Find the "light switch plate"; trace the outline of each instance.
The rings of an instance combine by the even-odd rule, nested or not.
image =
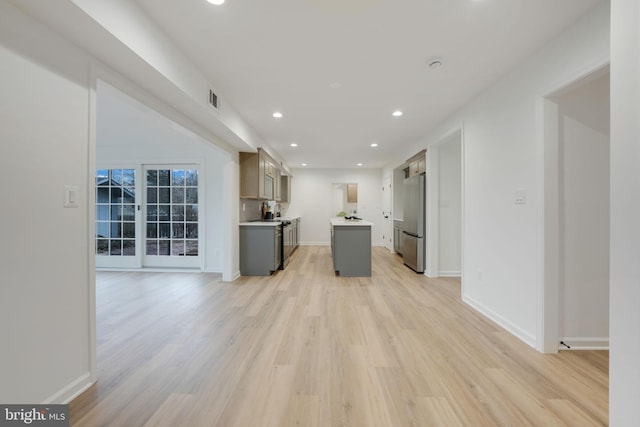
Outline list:
[[[515,194],[515,204],[519,205],[526,204],[526,191],[521,189],[520,190],[516,190],[514,194]]]
[[[64,190],[64,208],[78,208],[79,206],[78,197],[79,199],[79,187],[77,186],[65,185]]]

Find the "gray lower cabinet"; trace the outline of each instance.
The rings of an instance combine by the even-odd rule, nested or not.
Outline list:
[[[371,244],[371,226],[354,226],[342,225],[331,227],[331,241],[334,269],[340,276],[353,277],[371,277],[371,257],[372,253]]]
[[[394,220],[394,251],[402,256],[403,250],[403,221]]]
[[[300,218],[297,218],[293,221],[295,233],[294,240],[294,249],[298,247],[300,243]]]
[[[281,227],[277,226],[261,226],[241,225],[239,234],[240,258],[240,274],[248,276],[268,276],[274,271],[278,270],[280,266],[282,258],[281,235]]]

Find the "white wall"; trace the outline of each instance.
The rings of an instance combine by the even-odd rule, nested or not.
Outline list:
[[[640,145],[637,140],[640,133],[640,42],[640,2],[633,0],[612,0],[611,60],[611,247],[610,300],[610,425],[616,427],[632,426],[637,425],[638,399],[640,392],[640,312],[640,220]]]
[[[609,334],[609,129],[609,73],[581,84],[562,94],[557,101],[559,116],[560,231],[559,338],[573,348],[607,347]]]
[[[90,382],[91,321],[89,307],[92,274],[89,269],[88,228],[89,90],[89,61],[82,53],[43,27],[23,15],[5,1],[0,1],[0,149],[0,197],[3,202],[0,217],[3,228],[0,256],[2,271],[2,284],[0,288],[0,325],[2,348],[0,352],[0,403],[63,402]],[[65,185],[79,186],[79,208],[63,208],[63,189]]]
[[[292,194],[291,201],[284,214],[290,216],[295,215],[301,217],[301,244],[310,245],[326,245],[330,244],[329,219],[336,215],[332,210],[332,188],[334,183],[358,183],[358,216],[375,224],[372,228],[372,245],[379,245],[383,244],[382,233],[382,226],[383,220],[381,208],[382,186],[382,169],[313,169],[300,168],[292,170]]]
[[[202,169],[200,184],[204,190],[204,200],[200,200],[201,230],[200,236],[204,244],[204,270],[210,272],[222,272],[223,234],[223,178],[224,163],[231,161],[230,155],[214,145],[203,140],[199,137],[103,82],[98,82],[97,99],[96,161],[99,166],[119,164],[129,165],[175,163],[199,163]]]
[[[607,62],[609,54],[609,4],[605,2],[595,8],[572,26],[454,114],[406,150],[408,154],[437,143],[464,125],[464,176],[463,189],[464,197],[463,228],[465,232],[462,275],[463,300],[501,325],[530,345],[541,348],[540,320],[542,313],[541,295],[543,272],[543,179],[543,145],[540,133],[542,118],[537,116],[536,106],[541,96],[567,81]],[[516,190],[526,192],[526,204],[515,204]]]

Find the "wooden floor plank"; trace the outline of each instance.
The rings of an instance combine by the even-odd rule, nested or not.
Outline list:
[[[329,247],[301,246],[293,254],[288,268],[269,277],[242,277],[232,283],[221,282],[219,275],[184,273],[98,272],[96,285],[98,382],[69,405],[72,426],[370,426],[465,426],[540,425],[595,426],[608,424],[608,352],[574,351],[551,355],[540,354],[460,301],[460,280],[453,278],[430,279],[405,267],[400,257],[382,248],[373,248],[373,269],[371,278],[347,278],[334,275]]]

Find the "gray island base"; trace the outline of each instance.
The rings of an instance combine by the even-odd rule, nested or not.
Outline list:
[[[371,256],[372,252],[371,245],[371,230],[373,223],[366,221],[352,221],[341,219],[331,219],[331,244],[334,268],[335,272],[341,276],[350,277],[371,277]]]

